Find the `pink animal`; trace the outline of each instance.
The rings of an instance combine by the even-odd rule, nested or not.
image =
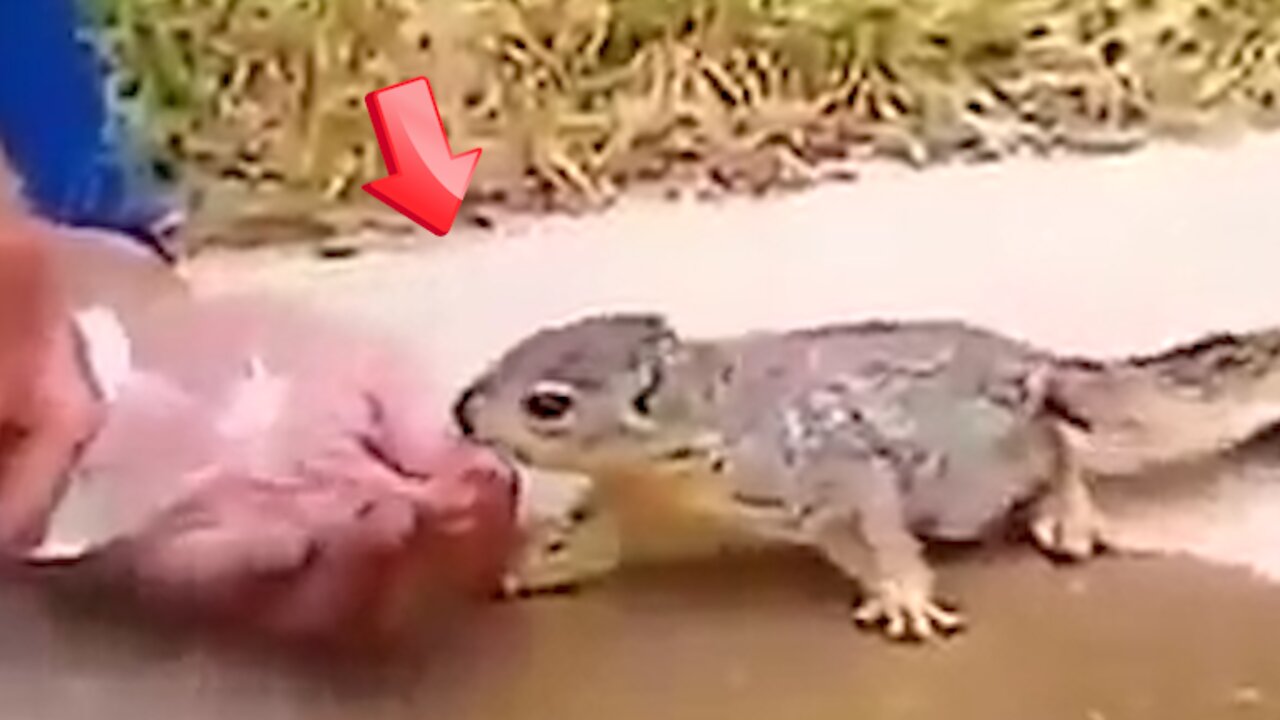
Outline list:
[[[515,481],[511,470],[488,452],[449,436],[438,410],[443,404],[414,363],[388,342],[268,298],[195,300],[176,282],[161,281],[144,297],[130,292],[134,282],[161,272],[124,253],[66,241],[65,234],[25,218],[0,220],[0,438],[0,539],[10,556],[59,574],[95,574],[160,611],[296,638],[368,641],[391,639],[418,620],[453,618],[451,611],[497,590],[515,535]],[[51,247],[63,255],[62,274],[50,269]]]

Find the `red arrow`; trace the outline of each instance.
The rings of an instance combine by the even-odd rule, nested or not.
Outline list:
[[[481,154],[479,148],[455,156],[451,152],[441,117],[427,77],[420,77],[368,93],[366,102],[389,176],[364,184],[364,190],[438,236],[446,235],[452,226]]]

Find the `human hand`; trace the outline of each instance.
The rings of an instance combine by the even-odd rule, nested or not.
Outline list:
[[[65,478],[85,441],[93,435],[101,421],[100,408],[76,346],[70,315],[54,263],[52,246],[57,229],[35,218],[11,212],[0,212],[0,551],[11,554],[25,551],[40,541],[48,517],[64,489]]]

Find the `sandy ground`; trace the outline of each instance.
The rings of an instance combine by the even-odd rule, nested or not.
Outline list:
[[[819,562],[789,555],[749,557],[632,572],[578,595],[495,605],[480,626],[427,662],[384,672],[342,665],[319,675],[185,643],[181,638],[66,612],[12,588],[0,588],[0,707],[15,720],[135,718],[173,705],[184,718],[571,720],[575,719],[772,720],[776,718],[1158,720],[1280,717],[1279,588],[1245,572],[1178,558],[1106,559],[1077,568],[1057,568],[1029,552],[963,555],[940,561],[942,592],[964,603],[975,627],[945,648],[892,647],[849,627],[849,587]],[[1280,134],[1224,149],[1160,148],[1134,156],[948,168],[918,175],[885,168],[861,182],[763,202],[736,199],[712,206],[635,201],[599,217],[532,221],[492,235],[458,229],[452,242],[327,262],[289,251],[203,256],[186,268],[201,292],[273,287],[322,308],[378,324],[409,342],[452,390],[504,347],[542,324],[605,308],[665,310],[686,332],[699,334],[874,316],[951,316],[987,324],[1063,351],[1114,354],[1146,350],[1210,330],[1275,323],[1272,264],[1280,258],[1276,189],[1280,184]],[[1214,513],[1159,518],[1164,537],[1280,577],[1280,494],[1265,484],[1223,496]]]

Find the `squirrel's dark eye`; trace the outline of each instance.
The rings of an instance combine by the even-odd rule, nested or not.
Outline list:
[[[562,418],[572,410],[574,403],[574,396],[566,389],[560,389],[539,389],[535,390],[525,397],[523,403],[524,411],[529,415],[540,420],[556,420]]]

